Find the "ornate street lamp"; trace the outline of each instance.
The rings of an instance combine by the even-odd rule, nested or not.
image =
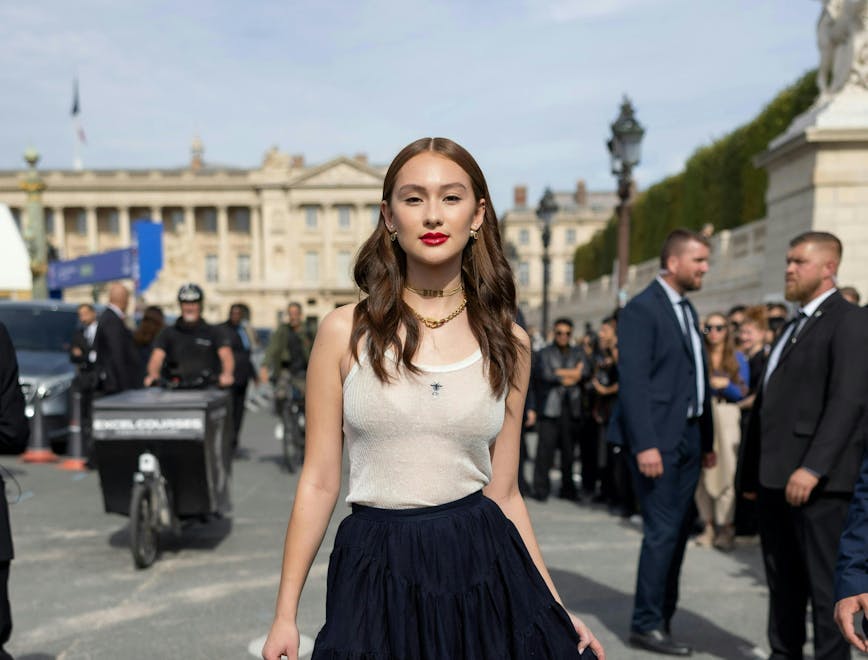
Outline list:
[[[640,162],[641,152],[641,142],[645,131],[634,115],[634,109],[628,97],[625,95],[617,118],[611,125],[612,136],[607,143],[611,161],[611,172],[618,180],[618,194],[620,202],[618,208],[618,241],[617,245],[618,267],[618,304],[622,307],[626,304],[627,296],[626,288],[629,263],[630,201],[633,185],[632,170]]]
[[[546,188],[537,208],[536,213],[541,225],[541,234],[543,246],[543,279],[542,320],[541,335],[546,336],[548,332],[548,302],[549,270],[550,260],[548,251],[551,238],[551,221],[559,209],[554,194],[550,188]]]

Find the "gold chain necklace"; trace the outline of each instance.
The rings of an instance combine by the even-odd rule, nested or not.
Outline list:
[[[463,290],[463,284],[460,285],[452,289],[446,291],[439,289],[418,289],[405,284],[405,288],[423,297],[449,297]]]
[[[466,297],[464,297],[461,303],[455,310],[445,317],[441,319],[436,319],[428,318],[423,316],[411,306],[408,306],[418,320],[422,322],[428,329],[435,329],[444,325],[459,315],[464,309],[466,307],[467,301]]]

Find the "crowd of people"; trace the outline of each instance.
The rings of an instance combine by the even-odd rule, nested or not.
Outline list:
[[[581,502],[603,502],[625,517],[641,511],[643,534],[630,639],[635,646],[669,655],[690,655],[691,649],[673,638],[671,623],[676,610],[681,562],[690,535],[697,546],[732,551],[738,536],[760,538],[769,591],[769,640],[773,658],[802,658],[807,605],[810,601],[817,658],[849,658],[847,641],[866,651],[865,641],[853,632],[853,613],[867,608],[868,530],[853,523],[844,531],[848,508],[865,513],[865,495],[853,496],[866,448],[865,402],[868,397],[868,366],[862,349],[868,336],[868,319],[855,288],[836,286],[843,247],[833,234],[810,231],[791,240],[784,277],[787,302],[735,306],[699,317],[685,294],[698,290],[708,269],[709,244],[705,235],[675,229],[662,247],[660,275],[623,309],[575,339],[570,318],[556,319],[548,346],[539,338],[525,423],[539,431],[531,484],[526,483],[522,463],[518,480],[529,496],[544,502],[550,493],[549,475],[555,452],[560,451],[560,497]],[[835,555],[842,548],[836,588]]]

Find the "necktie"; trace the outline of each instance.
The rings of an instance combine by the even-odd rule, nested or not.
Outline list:
[[[798,315],[794,321],[794,326],[791,338],[791,343],[795,343],[796,339],[803,328],[805,324],[805,320],[809,317],[804,311],[800,311]]]
[[[692,315],[689,310],[689,302],[686,298],[682,298],[679,302],[683,321],[682,331],[692,351],[692,342],[690,330],[692,322]]]
[[[686,298],[682,298],[679,302],[684,322],[683,327],[684,334],[696,372],[696,376],[697,380],[702,377],[700,373],[703,368],[702,363],[696,364],[696,355],[691,330],[693,322],[693,316],[690,307],[690,303]],[[693,385],[688,411],[688,416],[695,416],[699,414],[699,388],[698,382]]]

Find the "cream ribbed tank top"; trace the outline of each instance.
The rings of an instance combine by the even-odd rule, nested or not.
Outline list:
[[[434,366],[416,365],[423,373],[413,375],[401,366],[391,368],[397,375],[389,384],[378,380],[364,353],[348,373],[343,386],[343,427],[350,466],[348,502],[383,508],[400,509],[433,506],[456,500],[477,491],[490,482],[492,471],[489,448],[502,426],[505,414],[505,396],[497,397],[492,393],[484,368],[481,352],[477,352],[455,364]]]

